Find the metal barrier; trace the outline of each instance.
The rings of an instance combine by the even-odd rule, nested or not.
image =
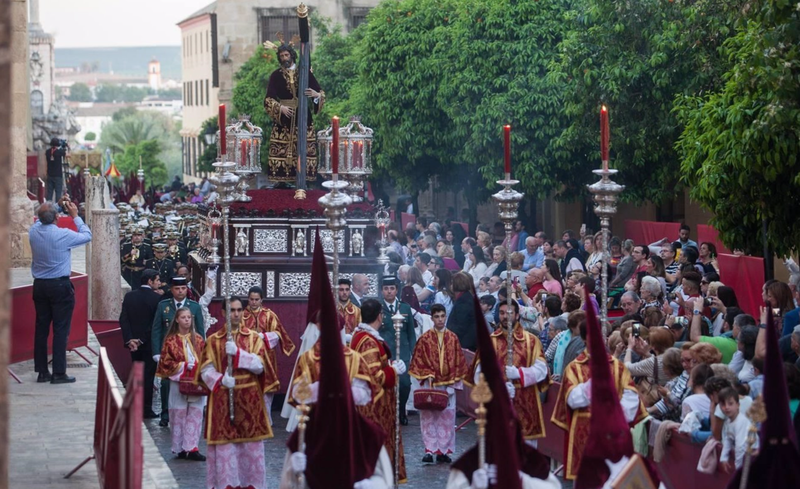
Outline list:
[[[98,375],[93,450],[94,454],[82,462],[64,477],[68,478],[94,458],[96,462],[100,487],[104,489],[141,489],[143,473],[142,423],[143,407],[143,375],[144,365],[140,362],[135,362],[128,380],[124,397],[120,392],[105,348],[101,348]]]

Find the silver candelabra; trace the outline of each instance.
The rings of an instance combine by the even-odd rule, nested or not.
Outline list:
[[[504,224],[507,247],[510,243],[514,225],[518,217],[518,205],[524,195],[512,188],[520,181],[510,179],[510,173],[505,173],[505,178],[496,182],[505,188],[492,196],[498,205],[498,211],[500,219]],[[510,254],[507,249],[506,258],[506,280],[507,302],[507,323],[508,327],[507,338],[507,355],[506,364],[513,367],[513,342],[514,314],[512,306],[512,284]]]
[[[600,181],[588,186],[588,191],[594,195],[593,199],[595,203],[594,212],[600,219],[602,235],[602,260],[601,283],[601,322],[604,336],[609,333],[608,320],[608,260],[610,256],[608,245],[610,229],[610,219],[617,212],[616,203],[619,195],[625,187],[612,181],[609,177],[619,172],[614,169],[608,169],[606,164],[603,169],[592,170],[595,174],[601,177]]]
[[[222,229],[224,276],[225,317],[227,334],[227,341],[233,341],[232,328],[230,317],[231,286],[230,281],[230,250],[229,223],[230,205],[237,200],[239,195],[234,191],[240,178],[229,171],[235,167],[235,163],[224,161],[224,154],[223,161],[217,162],[212,165],[218,170],[210,179],[217,189],[219,196],[217,202],[222,209]],[[231,423],[234,423],[234,389],[230,388],[228,397],[229,417]],[[227,374],[233,378],[233,357],[228,354]]]
[[[379,246],[380,254],[376,261],[382,265],[386,265],[390,262],[387,252],[388,248],[387,243],[386,229],[390,221],[390,216],[381,199],[378,200],[377,210],[375,218],[375,222],[379,232]]]
[[[335,288],[338,283],[339,255],[338,250],[341,237],[339,233],[346,227],[347,222],[345,217],[346,211],[346,207],[352,203],[352,198],[342,191],[350,185],[346,182],[338,180],[338,174],[334,174],[332,180],[323,182],[323,186],[331,190],[317,201],[325,209],[324,213],[327,219],[326,227],[331,230],[333,239],[333,283]]]

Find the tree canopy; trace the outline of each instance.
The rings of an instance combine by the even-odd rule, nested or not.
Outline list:
[[[132,173],[136,173],[139,167],[140,157],[142,163],[142,167],[148,180],[148,185],[162,186],[167,183],[168,179],[167,169],[165,163],[158,158],[161,153],[163,148],[160,142],[154,139],[148,139],[135,144],[129,144],[122,154],[117,155],[115,162],[118,169],[122,175],[126,176]]]
[[[777,0],[751,2],[739,22],[734,36],[724,43],[722,53],[730,62],[723,85],[710,93],[680,98],[676,111],[685,128],[677,145],[684,181],[690,188],[691,197],[713,212],[712,222],[728,246],[759,254],[762,248],[762,219],[768,224],[768,244],[777,255],[783,256],[798,248],[800,229],[796,224],[800,206],[800,146],[797,141],[800,136],[800,27],[796,5]]]
[[[70,88],[70,93],[68,98],[70,101],[83,102],[91,102],[93,99],[91,91],[89,87],[84,83],[74,83]]]

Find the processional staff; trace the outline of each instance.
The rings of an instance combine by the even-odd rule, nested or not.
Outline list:
[[[400,438],[400,384],[399,377],[395,383],[395,393],[396,403],[395,422],[394,475],[394,487],[397,487],[399,482]],[[401,331],[405,317],[400,313],[399,309],[392,317],[395,333],[395,359],[399,361],[400,355],[400,339]]]
[[[487,410],[485,405],[492,401],[493,396],[490,388],[484,377],[484,373],[480,373],[478,382],[471,392],[471,400],[479,406],[475,409],[478,440],[478,468],[486,470],[486,457],[485,436],[487,420],[486,417]]]
[[[305,199],[307,163],[308,100],[305,93],[308,88],[310,60],[309,55],[310,29],[308,15],[308,7],[302,3],[296,9],[299,23],[300,47],[298,70],[298,88],[297,93],[298,103],[297,112],[295,116],[297,131],[297,149],[299,166],[296,178],[297,187],[295,198],[300,199]]]
[[[298,403],[297,409],[299,412],[297,429],[298,431],[298,452],[305,455],[305,433],[308,419],[308,415],[310,408],[309,404],[312,394],[308,374],[304,373],[297,385],[292,392],[293,397]],[[303,472],[299,472],[295,481],[297,489],[305,489],[305,478]]]

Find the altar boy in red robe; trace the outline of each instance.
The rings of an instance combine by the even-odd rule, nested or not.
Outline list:
[[[446,329],[446,311],[443,305],[435,304],[431,307],[431,316],[435,326],[418,338],[408,373],[419,380],[421,387],[445,391],[448,395],[448,405],[443,411],[427,410],[420,410],[420,423],[425,451],[422,461],[431,464],[435,453],[437,462],[451,463],[450,455],[455,451],[455,427],[456,409],[455,390],[463,388],[462,380],[467,374],[467,365],[457,335]]]

